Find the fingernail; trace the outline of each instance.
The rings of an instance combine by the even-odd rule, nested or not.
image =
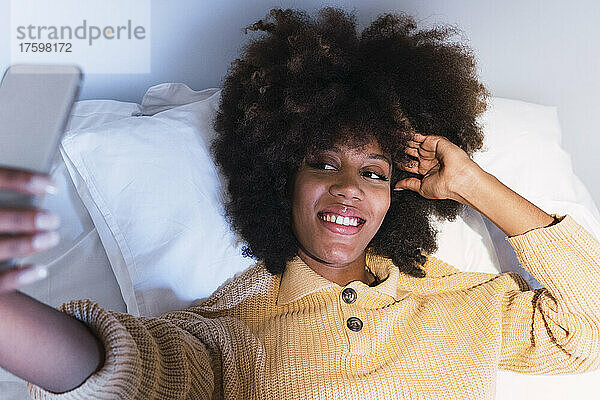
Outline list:
[[[42,279],[46,278],[48,274],[46,266],[39,265],[20,273],[17,276],[17,283],[20,285],[26,285]]]
[[[45,178],[37,176],[34,176],[27,184],[28,189],[35,192],[44,192],[50,194],[57,194],[57,189],[53,182]]]
[[[60,220],[58,216],[54,214],[42,213],[38,213],[35,218],[35,226],[39,229],[53,229],[57,228],[60,224]]]
[[[55,245],[59,242],[60,237],[57,232],[45,232],[47,233],[42,233],[34,236],[32,243],[32,245],[35,249],[40,250],[49,248]]]

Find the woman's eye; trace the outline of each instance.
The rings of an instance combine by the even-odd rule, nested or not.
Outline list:
[[[386,176],[382,175],[381,175],[372,171],[367,171],[363,174],[370,175],[369,177],[373,179],[376,179],[384,181],[388,181],[388,179]]]
[[[317,162],[309,164],[310,167],[318,169],[335,169],[335,167],[334,167],[330,164],[322,162]],[[327,168],[327,167],[331,167],[332,168]]]

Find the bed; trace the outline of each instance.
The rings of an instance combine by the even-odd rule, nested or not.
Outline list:
[[[180,83],[164,83],[148,89],[140,104],[106,100],[77,101],[51,173],[59,188],[58,194],[45,197],[41,208],[52,210],[61,217],[61,242],[55,248],[19,259],[23,263],[48,264],[49,277],[22,289],[26,294],[55,307],[71,299],[90,298],[105,308],[138,316],[157,316],[167,311],[184,308],[208,296],[223,283],[257,261],[240,255],[244,242],[233,233],[223,217],[224,181],[211,159],[209,146],[214,134],[210,124],[219,104],[220,88],[196,91]],[[556,107],[494,97],[481,120],[486,134],[484,148],[473,157],[477,163],[504,183],[548,213],[568,214],[598,239],[600,235],[600,214],[588,191],[574,173],[570,157],[561,146],[562,138]],[[437,228],[439,249],[433,255],[465,271],[496,273],[516,271],[534,288],[542,286],[521,267],[503,232],[478,212],[467,208],[454,222],[433,221]],[[498,370],[497,399],[588,399],[595,398],[600,372],[559,376],[533,376]],[[25,382],[0,368],[0,398],[8,400],[28,399]]]

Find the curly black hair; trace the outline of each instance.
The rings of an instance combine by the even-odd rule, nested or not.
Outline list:
[[[227,199],[225,209],[228,222],[247,244],[242,255],[262,260],[271,274],[283,273],[287,262],[296,256],[299,244],[292,230],[291,184],[305,156],[338,143],[359,146],[375,141],[394,162],[404,162],[414,158],[404,152],[410,132],[444,136],[467,152],[470,156],[483,145],[483,132],[476,119],[485,109],[489,93],[477,78],[475,57],[468,46],[451,40],[460,30],[446,24],[425,30],[418,29],[414,17],[401,14],[382,14],[358,35],[354,15],[339,9],[328,7],[319,10],[315,21],[303,11],[272,9],[265,18],[244,29],[267,32],[244,45],[241,58],[234,60],[228,70],[222,87],[220,105],[214,121],[216,136],[211,148],[215,161],[226,178]],[[367,247],[372,252],[391,259],[401,272],[417,277],[425,276],[422,267],[427,254],[437,250],[436,231],[431,223],[430,216],[453,221],[464,206],[451,199],[437,200],[427,199],[410,190],[391,191],[391,205],[380,228]],[[390,183],[409,177],[423,177],[394,167]]]

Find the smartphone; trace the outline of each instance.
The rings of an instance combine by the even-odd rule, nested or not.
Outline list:
[[[72,108],[80,92],[83,76],[79,67],[71,65],[20,64],[10,66],[4,73],[0,86],[0,167],[26,170],[38,173],[49,174],[66,126],[69,120]],[[44,195],[32,195],[0,189],[0,207],[15,207],[38,208]],[[0,269],[16,266],[16,259],[0,261]]]

